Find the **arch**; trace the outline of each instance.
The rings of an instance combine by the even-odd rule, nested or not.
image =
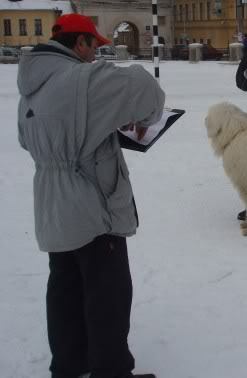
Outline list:
[[[137,54],[139,50],[139,31],[136,25],[132,22],[123,20],[123,21],[119,22],[115,27],[113,31],[113,39],[114,45],[126,45],[128,46],[128,50],[130,54]]]

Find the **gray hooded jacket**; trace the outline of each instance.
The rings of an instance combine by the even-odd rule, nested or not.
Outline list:
[[[113,64],[102,61],[93,64],[82,62],[71,50],[51,40],[45,49],[38,49],[24,53],[19,64],[18,85],[21,96],[19,107],[18,123],[20,144],[31,154],[36,166],[36,172],[34,178],[34,196],[35,230],[40,250],[54,252],[74,250],[92,241],[96,236],[106,233],[124,236],[130,236],[136,232],[137,222],[136,212],[129,177],[129,173],[123,157],[116,132],[118,128],[131,122],[141,121],[143,126],[149,126],[160,119],[164,104],[164,93],[152,76],[139,65],[135,65],[125,68],[118,67]]]

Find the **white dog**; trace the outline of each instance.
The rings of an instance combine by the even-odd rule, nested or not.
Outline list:
[[[208,136],[211,141],[212,146],[217,156],[222,157],[224,169],[226,173],[239,193],[240,197],[244,202],[247,209],[247,113],[244,112],[236,106],[227,102],[223,102],[210,107],[205,122]],[[247,221],[243,221],[241,225],[243,235],[247,237]]]

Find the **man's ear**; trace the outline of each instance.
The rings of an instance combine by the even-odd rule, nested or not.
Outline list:
[[[79,35],[76,42],[76,46],[77,48],[81,48],[86,46],[86,42],[84,37],[83,35]]]

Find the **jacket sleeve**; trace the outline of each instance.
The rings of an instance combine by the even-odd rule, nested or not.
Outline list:
[[[142,126],[147,127],[159,121],[162,115],[164,107],[165,99],[165,94],[158,84],[157,80],[154,79],[152,75],[145,70],[142,66],[138,65],[133,65],[130,67],[131,83],[131,87],[130,96],[132,108],[132,119],[134,123],[140,122]]]
[[[119,128],[132,122],[141,122],[143,126],[150,126],[161,118],[164,106],[165,95],[155,79],[140,65],[132,65],[129,67],[118,67],[111,63],[104,62],[94,63],[89,82],[88,95],[88,118],[87,137],[90,141],[91,147],[95,148],[110,134]]]
[[[238,67],[236,74],[236,84],[238,88],[244,91],[247,91],[247,54],[244,54],[244,55]]]

